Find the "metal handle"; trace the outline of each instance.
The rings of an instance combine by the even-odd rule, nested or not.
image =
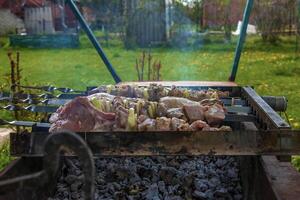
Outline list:
[[[84,177],[84,184],[83,189],[86,200],[92,200],[94,196],[94,187],[95,167],[93,158],[91,150],[82,138],[76,134],[71,132],[66,131],[66,132],[51,134],[48,137],[45,142],[44,149],[45,154],[44,155],[44,168],[46,172],[49,186],[54,186],[56,182],[57,174],[59,169],[60,153],[63,148],[66,148],[72,151],[77,155],[79,160],[82,165]]]
[[[71,132],[66,131],[61,133],[51,134],[48,136],[44,144],[44,151],[43,170],[35,173],[13,178],[6,180],[0,181],[0,194],[10,194],[9,192],[15,193],[16,199],[47,199],[51,194],[56,185],[57,176],[59,171],[60,163],[60,153],[62,149],[66,148],[72,151],[77,155],[79,160],[82,165],[84,177],[84,187],[83,185],[84,198],[87,200],[94,200],[94,190],[95,188],[94,183],[95,171],[94,162],[91,150],[82,138],[76,134]],[[30,193],[30,197],[27,190],[36,191]]]

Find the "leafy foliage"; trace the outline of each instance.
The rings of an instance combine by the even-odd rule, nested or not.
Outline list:
[[[254,13],[255,11],[254,18],[259,30],[260,30],[263,41],[267,42],[276,43],[278,40],[280,35],[288,29],[290,32],[292,28],[296,23],[297,14],[295,11],[296,4],[296,0],[262,0],[256,1],[255,6]]]
[[[3,170],[3,169],[12,159],[11,155],[10,157],[9,148],[9,144],[10,143],[6,142],[1,146],[0,147],[0,171]]]
[[[296,156],[292,158],[292,163],[295,168],[300,172],[300,156]]]

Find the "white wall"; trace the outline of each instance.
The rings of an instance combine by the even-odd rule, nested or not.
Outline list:
[[[18,30],[21,31],[23,28],[24,30],[24,22],[19,18],[13,14],[11,13],[9,9],[0,9],[0,35],[4,35],[10,33],[15,33],[17,29]]]

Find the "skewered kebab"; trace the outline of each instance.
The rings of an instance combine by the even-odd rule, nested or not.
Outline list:
[[[206,99],[217,99],[225,97],[229,97],[229,91],[224,91],[210,90],[212,89],[206,90],[194,90],[184,89],[173,86],[170,88],[155,84],[150,84],[150,87],[139,87],[135,85],[115,85],[101,86],[89,92],[89,94],[104,93],[113,94],[111,95],[120,96],[134,98],[140,98],[145,99],[150,101],[154,101],[158,102],[162,97],[181,97],[186,98],[190,100],[196,101],[200,101]]]
[[[52,125],[49,132],[56,132],[67,129],[77,132],[116,131],[198,131],[203,129],[208,131],[231,130],[231,127],[220,127],[225,117],[226,111],[222,103],[218,100],[220,96],[225,94],[215,91],[210,90],[197,92],[179,89],[174,87],[170,90],[161,86],[152,85],[148,88],[138,88],[133,86],[113,87],[106,87],[106,93],[95,93],[87,97],[78,97],[60,108],[51,116],[50,121]],[[203,101],[194,101],[187,98],[167,96],[168,94],[181,96],[182,95],[191,98],[190,93]],[[157,101],[152,101],[148,99],[157,99]],[[112,95],[117,94],[118,96]]]

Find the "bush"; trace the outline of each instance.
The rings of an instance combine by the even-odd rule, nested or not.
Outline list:
[[[0,171],[4,169],[11,161],[12,159],[10,155],[9,147],[9,143],[7,140],[0,148]]]
[[[261,33],[262,38],[264,42],[268,42],[273,44],[277,42],[279,39],[280,34],[288,29],[291,31],[291,27],[293,27],[295,20],[295,1],[281,0],[266,0],[262,1],[257,1],[254,8],[255,12],[255,23],[257,24],[258,28]]]
[[[295,168],[300,172],[300,157],[298,156],[296,156],[292,158],[292,163]]]

